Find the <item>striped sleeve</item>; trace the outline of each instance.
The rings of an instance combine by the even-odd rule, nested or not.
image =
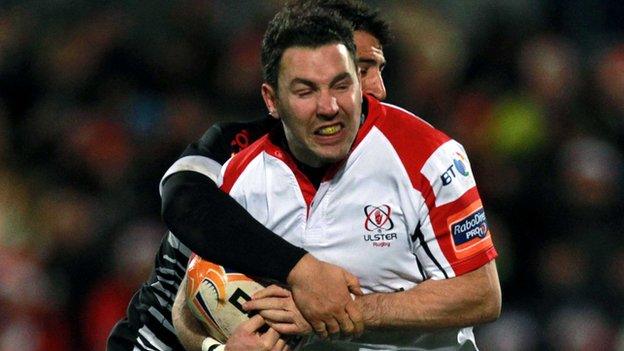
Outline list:
[[[426,278],[443,279],[461,275],[481,267],[497,256],[491,238],[484,211],[469,161],[462,145],[414,115],[387,104],[382,104],[381,112],[385,118],[379,118],[378,128],[388,137],[400,158],[411,181],[414,193],[418,225],[412,237],[414,241],[414,252],[425,273]]]
[[[435,279],[441,279],[461,275],[479,268],[497,256],[492,240],[485,213],[476,185],[470,164],[463,147],[454,140],[448,140],[436,149],[425,162],[420,171],[419,189],[423,199],[423,205],[419,211],[420,233],[416,233],[420,243],[416,247],[416,254],[425,264],[426,273]]]

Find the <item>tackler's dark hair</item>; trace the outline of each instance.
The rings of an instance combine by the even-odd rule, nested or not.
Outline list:
[[[389,24],[381,17],[377,9],[373,9],[363,2],[358,0],[299,0],[299,5],[305,7],[312,7],[314,6],[337,11],[340,16],[349,21],[352,25],[354,30],[360,30],[369,33],[377,39],[383,47],[391,43],[392,37]]]

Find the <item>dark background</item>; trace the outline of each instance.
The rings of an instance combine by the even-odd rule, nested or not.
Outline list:
[[[260,95],[259,45],[264,29],[280,3],[276,1],[75,1],[0,1],[0,351],[100,350],[113,323],[122,316],[130,296],[147,277],[158,244],[165,230],[159,214],[158,181],[182,150],[215,121],[251,119],[262,116],[265,110]],[[481,350],[624,350],[624,216],[622,196],[624,132],[624,2],[617,0],[506,0],[432,0],[428,1],[371,1],[391,23],[397,40],[386,49],[388,101],[412,111],[460,141],[469,154],[500,256],[497,261],[503,289],[503,314],[497,322],[476,328]]]

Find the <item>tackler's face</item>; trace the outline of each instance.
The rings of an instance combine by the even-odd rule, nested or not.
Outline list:
[[[346,47],[336,43],[313,48],[305,47],[292,47],[285,50],[281,59],[277,91],[267,84],[263,85],[263,97],[274,117],[281,119],[289,147],[294,156],[301,162],[310,166],[317,167],[340,161],[347,156],[354,141],[360,124],[362,93],[357,68]]]
[[[381,44],[377,38],[366,31],[356,30],[354,33],[354,41],[356,46],[357,62],[358,67],[361,77],[361,83],[363,92],[371,95],[380,100],[384,100],[387,94],[381,71],[385,68],[386,62]]]

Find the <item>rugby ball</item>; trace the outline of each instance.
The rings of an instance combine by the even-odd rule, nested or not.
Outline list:
[[[187,284],[186,289],[187,303],[191,311],[202,323],[210,333],[212,337],[224,343],[240,323],[249,319],[254,314],[243,311],[242,304],[250,299],[254,293],[264,288],[262,284],[243,274],[229,271],[222,266],[202,259],[198,256],[193,256],[187,268]]]

